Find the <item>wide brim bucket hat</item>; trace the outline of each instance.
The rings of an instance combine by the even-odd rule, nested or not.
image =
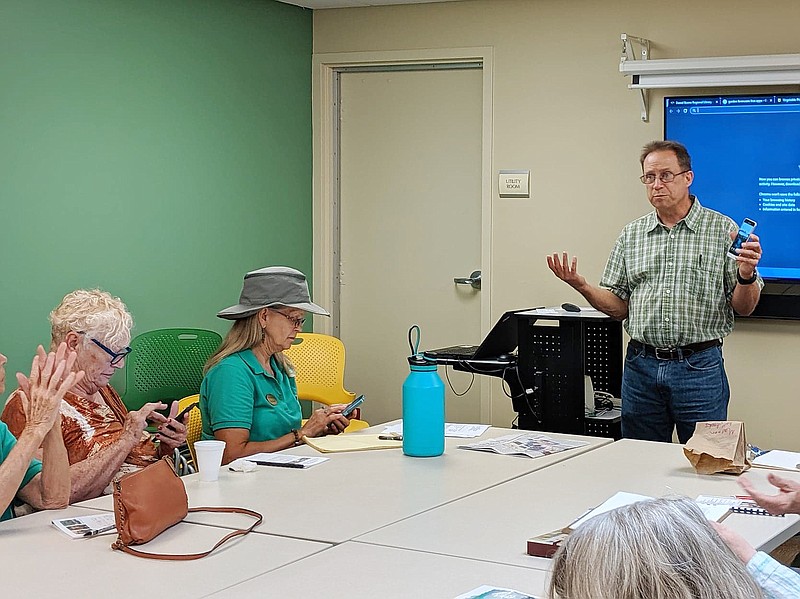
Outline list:
[[[303,273],[293,268],[282,266],[273,266],[249,272],[244,277],[243,285],[238,304],[229,307],[217,313],[218,317],[230,320],[236,320],[248,317],[265,308],[276,306],[283,306],[300,309],[313,314],[329,316],[328,311],[311,301],[306,278]]]

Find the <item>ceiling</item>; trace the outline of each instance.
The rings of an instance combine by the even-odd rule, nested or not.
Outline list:
[[[461,0],[278,0],[282,2],[312,9],[321,9],[371,6],[388,5],[415,4],[459,1]]]

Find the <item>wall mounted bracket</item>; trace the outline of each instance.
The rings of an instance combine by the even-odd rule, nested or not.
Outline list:
[[[650,59],[650,41],[646,39],[637,37],[622,33],[621,36],[622,48],[620,62],[620,71],[624,73],[623,66],[627,61],[646,60]],[[644,123],[649,121],[649,109],[650,93],[649,89],[643,88],[639,88],[641,105],[641,119]]]
[[[648,90],[655,88],[668,89],[715,87],[754,87],[800,85],[800,54],[751,55],[669,59],[650,59],[651,41],[621,33],[622,49],[619,70],[622,74],[631,77],[630,89],[639,89],[642,102],[642,121],[648,121],[649,111],[649,101]]]

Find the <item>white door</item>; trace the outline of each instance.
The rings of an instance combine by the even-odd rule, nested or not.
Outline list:
[[[340,335],[347,349],[346,384],[351,391],[366,394],[363,417],[375,424],[401,416],[401,386],[409,371],[406,359],[410,352],[406,334],[413,323],[422,327],[422,350],[456,344],[478,344],[481,339],[481,301],[488,302],[488,289],[479,290],[455,284],[453,279],[481,269],[482,70],[477,69],[341,73],[340,96]],[[447,421],[452,422],[479,422],[481,418],[481,383],[477,377],[469,392],[458,398],[447,383],[446,373],[457,393],[465,392],[473,376],[438,367],[447,389]]]

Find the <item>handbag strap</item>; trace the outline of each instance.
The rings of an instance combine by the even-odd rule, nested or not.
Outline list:
[[[188,513],[204,512],[227,513],[237,513],[250,516],[256,519],[248,528],[235,530],[227,535],[219,541],[210,549],[204,552],[189,554],[165,554],[144,552],[133,548],[129,546],[119,545],[115,544],[114,548],[119,549],[126,553],[140,557],[163,560],[180,561],[199,559],[208,555],[218,548],[227,541],[235,537],[248,534],[263,521],[263,516],[258,512],[244,508],[226,507],[198,507],[188,509]]]

